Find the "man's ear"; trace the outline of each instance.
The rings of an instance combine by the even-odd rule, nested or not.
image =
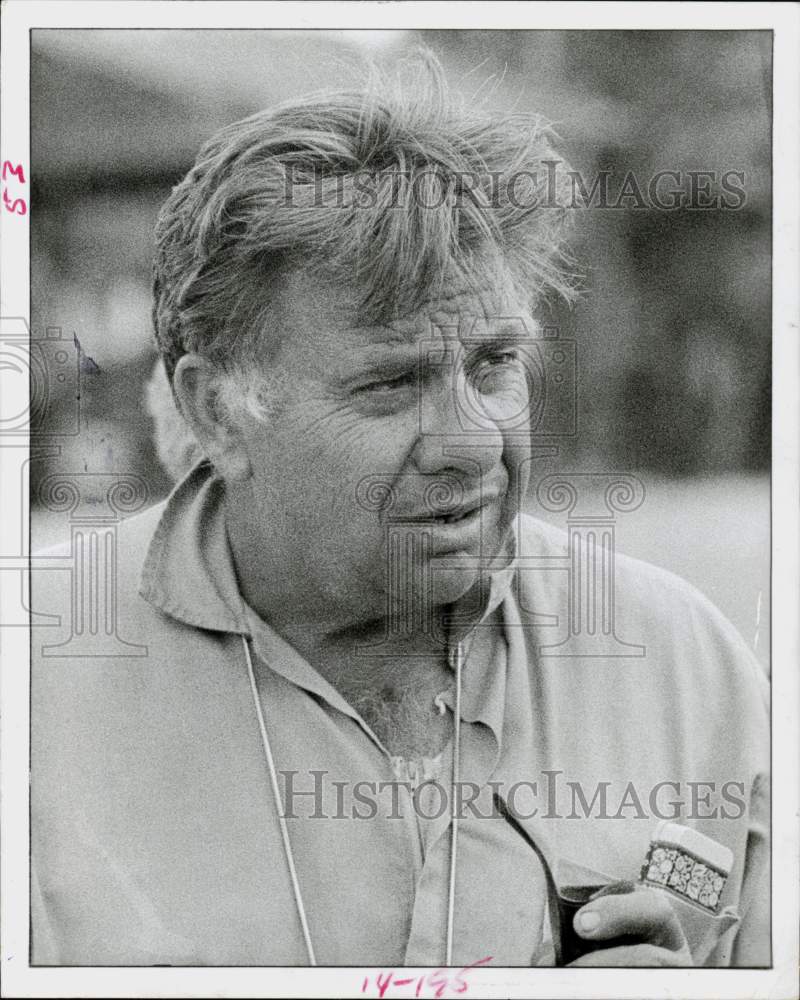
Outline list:
[[[240,427],[224,404],[219,389],[219,371],[211,362],[199,355],[190,353],[182,356],[176,367],[173,381],[175,393],[181,413],[208,457],[225,478],[231,480],[243,480],[249,478],[252,472],[250,461]]]

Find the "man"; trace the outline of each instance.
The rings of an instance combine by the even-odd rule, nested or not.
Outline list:
[[[610,653],[558,655],[577,568],[562,535],[523,515],[532,458],[529,427],[544,393],[536,312],[548,290],[570,295],[561,248],[566,212],[543,202],[553,150],[537,118],[460,109],[450,103],[435,62],[422,60],[411,97],[372,89],[300,100],[232,125],[211,140],[163,208],[156,231],[154,316],[157,338],[176,403],[204,455],[165,502],[121,524],[117,555],[117,633],[146,649],[146,656],[52,658],[53,630],[33,636],[33,958],[44,964],[347,965],[525,965],[556,960],[560,927],[553,882],[635,882],[659,817],[679,818],[732,850],[734,861],[717,913],[698,913],[678,893],[640,888],[600,897],[583,907],[573,926],[587,950],[577,965],[768,964],[765,754],[767,725],[759,670],[734,630],[701,596],[668,574],[619,557],[593,627],[621,640]],[[34,583],[35,609],[70,621],[66,574],[48,573]]]

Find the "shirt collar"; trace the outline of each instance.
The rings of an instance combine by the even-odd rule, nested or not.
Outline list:
[[[156,609],[183,623],[203,629],[244,635],[249,633],[242,607],[224,516],[224,483],[206,459],[196,465],[170,494],[146,555],[140,581],[140,595]]]

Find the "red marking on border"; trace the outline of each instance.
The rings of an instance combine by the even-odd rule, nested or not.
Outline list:
[[[361,993],[375,996],[380,1000],[384,1000],[388,997],[412,997],[411,993],[404,991],[404,987],[415,986],[412,996],[418,998],[429,996],[440,1000],[448,994],[463,995],[468,991],[469,984],[466,977],[470,970],[488,964],[493,959],[488,956],[455,970],[442,967],[436,969],[426,975],[415,978],[411,977],[396,978],[396,970],[382,970],[372,979],[365,977],[361,987]]]
[[[27,214],[27,202],[25,198],[21,197],[13,197],[9,192],[9,188],[4,185],[2,193],[2,198],[5,209],[12,214],[23,216]],[[0,172],[3,181],[7,181],[7,174],[13,174],[18,184],[25,184],[26,182],[23,166],[18,163],[14,163],[4,159]]]

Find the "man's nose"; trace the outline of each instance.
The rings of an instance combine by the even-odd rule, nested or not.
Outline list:
[[[479,397],[467,381],[464,372],[452,372],[449,378],[423,394],[419,410],[420,424],[414,455],[416,465],[421,473],[435,473],[446,469],[462,471],[470,476],[482,477],[501,463],[504,449],[503,435],[497,424],[481,406]]]

